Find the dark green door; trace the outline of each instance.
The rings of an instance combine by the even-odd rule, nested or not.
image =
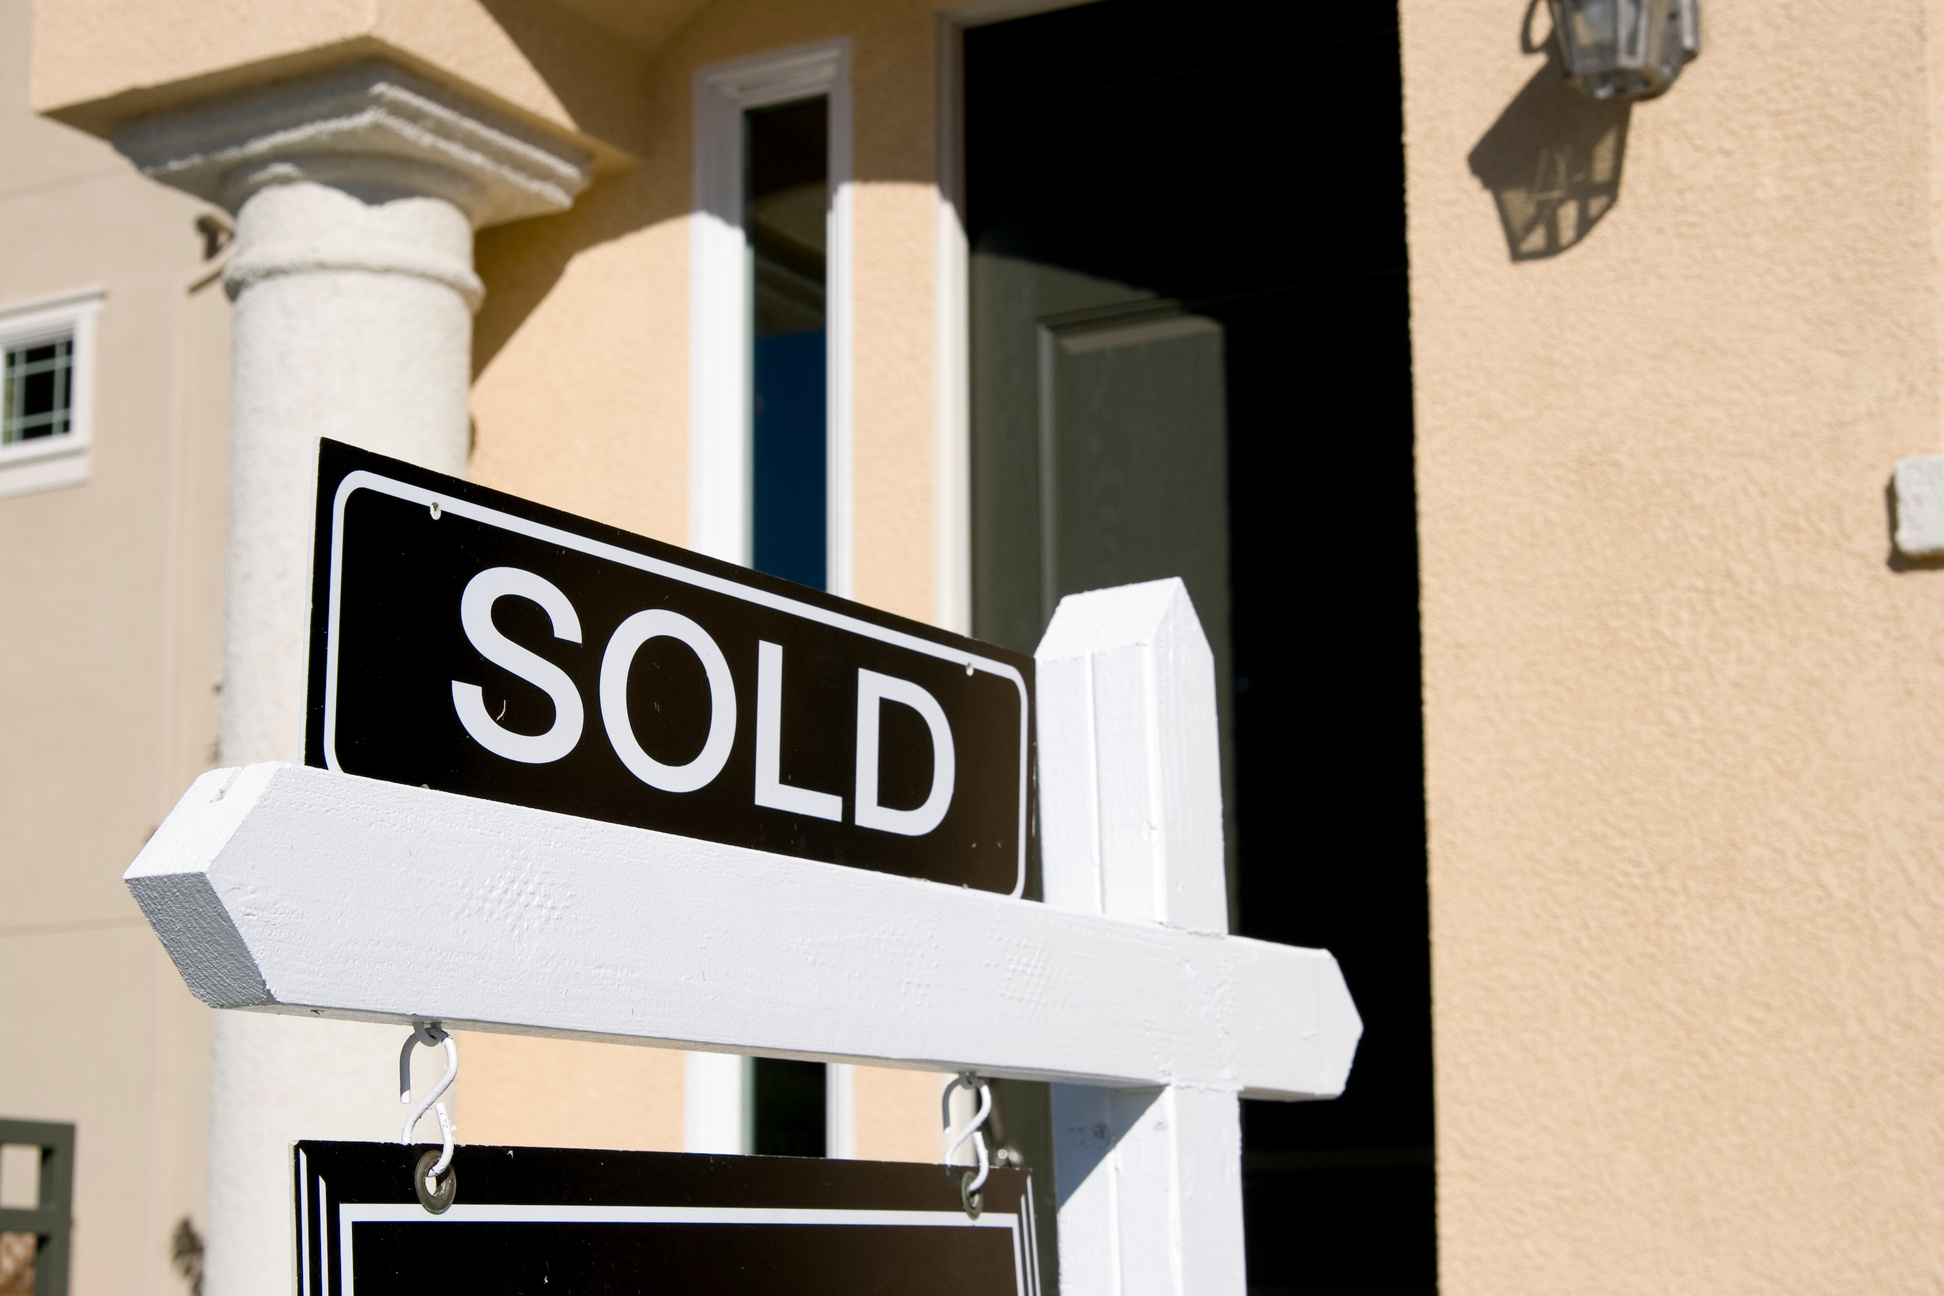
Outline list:
[[[1229,692],[1230,674],[1224,329],[1217,320],[1128,286],[998,253],[978,252],[973,256],[975,461],[975,634],[1031,651],[1063,594],[1171,576],[1184,578],[1214,650],[1220,694]],[[1227,758],[1229,716],[1224,713],[1222,737]]]
[[[1429,1291],[1435,1287],[1429,999],[1409,345],[1397,32],[1391,4],[1303,6],[1108,0],[966,33],[966,214],[971,241],[975,633],[1030,651],[1062,594],[1166,576],[1184,577],[1216,654],[1233,929],[1250,935],[1334,950],[1366,1021],[1366,1033],[1348,1094],[1332,1104],[1244,1104],[1244,1190],[1252,1291]],[[1009,1085],[1011,1132],[1027,1124],[1031,1096]]]

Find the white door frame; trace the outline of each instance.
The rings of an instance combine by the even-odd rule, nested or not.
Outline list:
[[[851,598],[854,588],[853,422],[854,394],[852,279],[853,249],[852,122],[849,76],[850,41],[841,38],[704,66],[693,75],[694,157],[691,245],[689,548],[747,566],[753,558],[751,377],[752,339],[750,261],[744,224],[744,113],[750,109],[821,95],[828,97],[830,203],[827,216],[826,299],[827,372],[826,583],[830,592]]]
[[[963,218],[965,194],[963,147],[963,34],[967,29],[1095,2],[1091,0],[975,0],[940,10],[937,33],[937,194],[934,235],[934,573],[934,623],[955,633],[972,633],[969,342],[969,244]]]

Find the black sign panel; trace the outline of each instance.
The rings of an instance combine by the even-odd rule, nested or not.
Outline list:
[[[320,451],[306,762],[338,771],[1017,896],[1024,886],[1032,741],[1031,658],[330,441]]]
[[[982,1210],[973,1218],[961,1207],[957,1168],[920,1164],[467,1145],[455,1151],[456,1190],[452,1206],[436,1216],[419,1203],[410,1180],[423,1149],[392,1144],[305,1141],[294,1147],[298,1296],[420,1296],[431,1289],[480,1296],[635,1296],[656,1291],[698,1296],[872,1296],[1039,1296],[1029,1179],[1025,1171],[995,1169],[981,1190]]]

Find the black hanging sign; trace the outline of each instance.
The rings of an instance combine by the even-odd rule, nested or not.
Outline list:
[[[298,1296],[418,1296],[433,1289],[482,1296],[634,1296],[655,1291],[691,1296],[909,1296],[1039,1296],[1029,1176],[1022,1170],[994,1169],[981,1191],[982,1210],[973,1218],[961,1206],[958,1168],[923,1164],[469,1145],[456,1148],[454,1203],[437,1215],[420,1204],[410,1181],[423,1149],[393,1144],[303,1141],[294,1148]]]
[[[1030,778],[1033,664],[1031,658],[326,439],[319,460],[306,761],[315,767],[1017,896],[1024,886]]]

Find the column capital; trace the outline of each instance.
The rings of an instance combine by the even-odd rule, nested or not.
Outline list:
[[[114,128],[114,143],[145,175],[236,211],[256,192],[274,184],[309,181],[344,190],[370,202],[410,196],[441,197],[462,210],[475,228],[565,211],[592,180],[592,158],[585,150],[388,62],[363,59],[322,72],[258,86],[128,120]]]

